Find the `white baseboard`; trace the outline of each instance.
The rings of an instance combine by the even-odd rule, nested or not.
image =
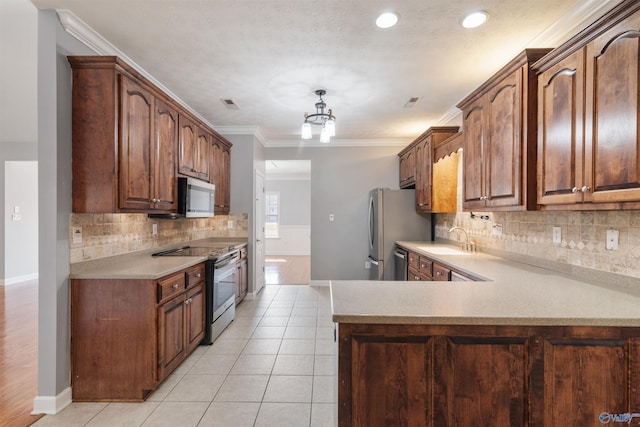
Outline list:
[[[309,286],[322,287],[326,287],[330,286],[331,282],[330,280],[310,280],[309,285]]]
[[[32,415],[43,414],[47,414],[54,415],[58,413],[72,402],[72,398],[71,387],[68,387],[56,396],[35,396],[34,401]]]
[[[32,280],[36,280],[39,278],[39,274],[37,272],[35,273],[13,277],[5,279],[0,279],[0,286],[6,286],[20,283]]]
[[[310,251],[271,251],[267,253],[265,253],[265,257],[274,256],[311,256]]]

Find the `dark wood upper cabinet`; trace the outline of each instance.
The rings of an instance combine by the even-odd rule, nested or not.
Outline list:
[[[180,124],[178,169],[179,173],[185,175],[204,180],[209,181],[209,155],[209,146],[212,139],[211,133],[199,126],[192,120],[182,115],[180,117]]]
[[[214,133],[210,148],[210,169],[209,178],[211,183],[215,185],[215,214],[228,214],[230,210],[230,159],[231,143],[220,135]]]
[[[538,202],[542,209],[592,210],[605,209],[640,209],[640,135],[639,131],[640,49],[640,4],[636,1],[624,1],[603,17],[535,64],[534,68],[539,74],[539,101],[541,105],[538,122],[539,132]]]
[[[536,122],[537,102],[536,89],[537,81],[535,73],[531,71],[530,65],[551,50],[549,49],[526,49],[459,104],[458,108],[462,109],[464,134],[463,151],[463,210],[479,209],[488,210],[536,210],[535,188],[536,184]]]
[[[161,213],[175,213],[177,196],[176,179],[178,172],[204,180],[209,180],[210,143],[214,131],[198,120],[162,91],[117,57],[107,56],[68,57],[73,73],[72,104],[73,213],[116,213],[120,212]],[[188,166],[190,173],[185,172]]]
[[[398,154],[399,158],[400,178],[400,188],[415,188],[415,208],[417,213],[427,213],[434,212],[433,207],[433,192],[439,190],[433,187],[433,173],[434,153],[435,147],[440,145],[458,132],[458,127],[431,127]],[[437,212],[455,212],[455,203],[452,209],[447,210],[443,207]]]
[[[416,172],[415,164],[416,166],[416,159],[415,146],[411,145],[398,154],[399,158],[399,184],[400,188],[414,188],[416,180],[415,174]]]

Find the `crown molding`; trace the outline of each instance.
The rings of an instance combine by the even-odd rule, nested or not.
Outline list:
[[[102,56],[117,56],[123,60],[129,65],[171,97],[183,107],[207,125],[214,128],[212,124],[193,109],[183,100],[167,88],[139,65],[107,40],[69,10],[60,9],[56,11],[59,20],[65,31],[98,54]]]
[[[563,16],[553,23],[531,41],[528,45],[534,47],[556,47],[563,43],[595,21],[623,0],[585,0],[583,3],[569,14]]]
[[[350,139],[348,140],[332,139],[330,143],[322,143],[317,140],[300,140],[278,140],[268,141],[264,146],[268,148],[294,147],[301,148],[319,148],[342,147],[404,147],[413,141],[413,139]]]
[[[460,109],[455,106],[459,103],[456,103],[448,109],[440,118],[436,123],[437,126],[446,126],[454,123],[459,126],[462,126],[462,113]]]
[[[267,141],[261,132],[259,126],[218,126],[214,128],[214,129],[224,135],[253,135],[265,148],[267,145]]]

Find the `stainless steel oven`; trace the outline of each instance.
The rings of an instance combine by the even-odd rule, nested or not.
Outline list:
[[[239,259],[239,251],[235,250],[217,259],[210,259],[206,261],[206,284],[207,288],[206,323],[205,337],[203,341],[204,344],[212,344],[213,342],[235,318],[235,299],[236,285],[238,277],[237,263]]]
[[[171,249],[155,253],[151,256],[187,256],[208,257],[205,266],[206,299],[205,310],[206,321],[205,328],[205,336],[201,344],[211,344],[235,318],[235,295],[238,278],[237,262],[241,259],[239,250],[229,246],[219,247],[199,247],[183,246],[183,247]]]

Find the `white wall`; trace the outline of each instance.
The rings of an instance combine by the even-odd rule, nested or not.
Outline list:
[[[311,279],[319,281],[328,280],[355,280],[368,278],[368,271],[363,267],[368,255],[367,238],[367,222],[368,192],[374,187],[399,188],[398,165],[397,154],[403,147],[309,147],[265,148],[265,160],[311,160],[310,196],[311,200]],[[329,222],[329,214],[333,214],[335,218],[334,222]]]
[[[294,179],[285,180],[279,179],[270,179],[267,173],[266,191],[278,192],[280,196],[280,209],[279,238],[266,238],[265,251],[266,255],[310,255],[311,247],[310,235],[311,231],[310,224],[311,184],[310,180]]]
[[[38,165],[37,161],[6,161],[5,166],[5,209],[4,213],[5,241],[5,277],[4,284],[7,285],[27,280],[38,278],[38,190],[37,179]]]
[[[4,217],[0,220],[0,279],[0,285],[11,282],[24,270],[21,266],[11,272],[7,272],[8,263],[14,264],[14,260],[5,260],[6,248],[22,244],[22,242],[13,240],[13,235],[7,236],[5,232],[6,217],[4,186],[10,186],[10,181],[4,181],[7,174],[4,169],[6,161],[33,161],[37,160],[37,42],[37,10],[29,0],[0,0],[0,211]],[[34,246],[29,251],[37,252],[37,240]]]

